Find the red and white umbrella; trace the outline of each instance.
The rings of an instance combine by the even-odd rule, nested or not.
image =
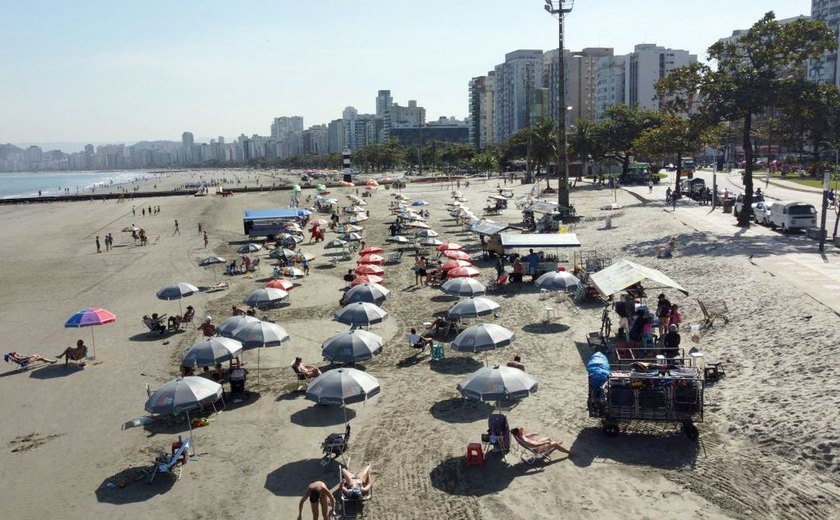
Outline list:
[[[448,271],[448,278],[458,278],[463,277],[474,278],[480,276],[480,271],[472,266],[468,266],[464,267],[459,267]]]
[[[375,254],[366,254],[357,262],[360,264],[372,264],[381,265],[385,263],[385,258],[379,255]]]
[[[453,259],[443,265],[443,270],[448,271],[461,267],[470,267],[474,266],[468,261],[464,260],[455,260]]]
[[[372,264],[361,264],[354,271],[356,275],[371,275],[382,276],[384,273],[384,269],[380,266]]]
[[[385,250],[377,246],[368,246],[359,251],[359,255],[379,254],[383,252]]]
[[[448,258],[458,260],[472,260],[472,257],[468,254],[460,250],[445,250],[442,254]]]
[[[443,252],[449,250],[461,250],[463,247],[459,244],[452,242],[445,242],[437,246],[436,251]]]
[[[290,291],[295,287],[292,281],[284,278],[272,280],[265,284],[264,288],[271,288],[280,289],[286,291]]]
[[[380,284],[384,281],[382,277],[375,275],[359,275],[351,282],[351,286],[356,286],[362,284],[369,283],[373,283]]]

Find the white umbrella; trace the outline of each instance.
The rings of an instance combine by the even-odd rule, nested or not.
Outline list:
[[[486,287],[480,282],[473,278],[465,277],[451,278],[441,285],[441,288],[445,293],[458,296],[478,296],[483,295],[486,291]]]
[[[348,332],[340,333],[329,338],[322,345],[322,354],[325,359],[336,362],[347,363],[353,363],[369,359],[380,353],[383,345],[383,341],[381,337],[368,331],[355,329]]]
[[[438,246],[443,244],[444,242],[436,238],[432,237],[428,237],[423,239],[420,243],[425,246]],[[437,236],[437,234],[434,235]]]
[[[458,334],[451,344],[454,349],[460,352],[485,352],[485,365],[487,361],[487,351],[492,350],[510,345],[514,338],[514,333],[508,329],[495,324],[478,324],[470,327]]]
[[[553,291],[566,291],[574,287],[578,287],[581,281],[571,273],[564,271],[552,271],[544,274],[537,279],[535,283],[542,289]]]
[[[363,283],[351,288],[345,293],[344,300],[348,303],[365,302],[379,304],[385,300],[391,291],[378,283]]]
[[[285,290],[274,288],[262,288],[254,291],[245,298],[244,303],[252,307],[263,307],[273,305],[284,301],[288,298],[288,294]]]
[[[389,237],[384,241],[393,243],[406,244],[411,243],[410,239],[404,236],[400,235],[396,235],[394,236]]]
[[[170,301],[173,300],[179,300],[179,306],[180,314],[183,315],[183,311],[180,299],[191,296],[200,291],[197,287],[191,284],[183,282],[179,282],[167,286],[157,291],[156,295],[158,299]]]
[[[416,235],[414,236],[421,238],[433,238],[439,236],[439,233],[431,229],[422,229],[414,234]]]
[[[368,397],[372,397],[380,392],[380,384],[374,376],[354,368],[340,368],[334,370],[330,370],[317,377],[310,382],[306,391],[306,398],[322,405],[339,405],[344,408],[346,404],[365,401]],[[345,423],[347,422],[345,407]]]
[[[536,392],[538,388],[537,380],[532,376],[524,371],[517,368],[496,365],[491,367],[487,366],[481,368],[457,384],[457,388],[464,398],[486,401],[515,400],[521,399]]]
[[[256,323],[252,322],[246,324],[234,331],[233,338],[241,342],[245,350],[254,349],[258,349],[258,366],[257,364],[258,385],[260,381],[260,356],[262,348],[269,347],[280,346],[291,338],[288,333],[282,326],[272,323],[258,320]]]
[[[202,267],[210,266],[215,264],[226,263],[226,261],[223,257],[217,256],[209,256],[200,261],[199,265]]]
[[[258,318],[246,315],[237,315],[229,318],[222,322],[217,328],[217,333],[222,336],[232,338],[236,330],[249,323],[255,323],[260,321]]]
[[[357,233],[346,233],[338,238],[345,241],[352,242],[361,241],[362,239],[361,235]]]
[[[355,327],[360,326],[367,326],[382,322],[388,315],[388,313],[373,303],[363,302],[358,302],[345,305],[335,313],[335,320]]]
[[[230,338],[218,336],[202,341],[191,346],[182,356],[182,365],[189,367],[214,365],[222,362],[231,360],[240,354],[243,349],[241,342]]]
[[[492,314],[496,313],[500,309],[500,305],[496,301],[481,297],[471,297],[463,300],[453,305],[447,312],[447,318],[470,318]]]
[[[242,254],[252,253],[261,250],[262,246],[259,244],[253,243],[249,243],[240,247],[237,251]]]
[[[149,396],[145,406],[146,411],[163,415],[168,414],[186,413],[189,426],[191,446],[194,454],[194,445],[192,437],[192,427],[189,415],[190,411],[200,408],[205,405],[213,403],[222,398],[223,390],[220,384],[202,377],[190,376],[182,378],[177,378],[165,384]]]

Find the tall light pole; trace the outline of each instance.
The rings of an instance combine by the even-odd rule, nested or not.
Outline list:
[[[558,99],[557,103],[558,117],[557,157],[555,170],[558,175],[558,202],[560,206],[570,207],[568,169],[567,164],[568,160],[566,126],[565,78],[564,35],[564,15],[572,11],[575,0],[545,0],[545,10],[550,14],[558,16],[558,38],[559,42],[558,49]],[[565,167],[561,178],[560,168],[561,160]]]

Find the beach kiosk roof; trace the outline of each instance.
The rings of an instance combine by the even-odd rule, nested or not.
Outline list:
[[[299,217],[299,210],[296,208],[283,208],[279,209],[270,209],[248,210],[244,211],[244,219],[295,219]]]
[[[554,233],[536,234],[532,233],[522,234],[501,233],[500,237],[502,245],[505,250],[511,250],[528,248],[541,249],[555,248],[576,247],[580,247],[581,243],[575,233]]]
[[[478,234],[483,235],[491,235],[500,233],[500,232],[510,228],[510,225],[502,223],[489,222],[485,222],[471,227],[471,231]]]
[[[688,291],[660,271],[623,259],[600,271],[590,274],[590,279],[594,285],[603,295],[608,296],[615,294],[644,280],[648,279],[662,286],[674,288],[688,296]]]

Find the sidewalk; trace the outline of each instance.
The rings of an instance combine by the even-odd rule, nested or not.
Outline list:
[[[789,190],[822,195],[823,189],[804,185],[788,180],[770,177],[769,185]],[[728,175],[730,182],[739,186],[743,189],[742,175],[743,169],[734,169],[730,172],[718,172],[719,175]],[[753,176],[754,186],[759,187],[765,184],[766,175],[763,173],[756,174],[754,171]]]
[[[840,250],[827,241],[825,255],[819,255],[817,241],[798,235],[784,235],[759,225],[742,228],[735,225],[735,218],[730,214],[724,214],[719,207],[712,211],[710,206],[701,206],[690,200],[680,199],[675,212],[664,204],[666,185],[660,184],[650,192],[647,186],[630,186],[621,188],[646,203],[659,203],[663,205],[663,212],[697,231],[709,234],[722,242],[730,242],[742,248],[745,260],[798,288],[839,315],[840,314]]]

